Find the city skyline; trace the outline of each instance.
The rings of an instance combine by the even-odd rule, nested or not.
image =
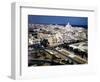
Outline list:
[[[44,66],[61,65],[67,65],[88,64],[88,35],[87,31],[88,22],[88,18],[84,17],[71,17],[65,16],[51,16],[33,15],[29,15],[28,18],[28,66]]]
[[[28,24],[52,24],[65,25],[69,22],[72,26],[77,26],[85,28],[88,28],[88,18],[86,17],[78,17],[64,16],[53,16],[39,15],[28,15]]]

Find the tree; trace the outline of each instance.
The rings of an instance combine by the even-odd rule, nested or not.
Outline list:
[[[41,44],[42,45],[45,47],[48,47],[49,45],[48,39],[44,39],[40,42]]]

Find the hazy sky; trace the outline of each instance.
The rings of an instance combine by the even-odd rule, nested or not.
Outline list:
[[[68,23],[69,21],[71,25],[82,25],[85,26],[83,25],[87,26],[88,24],[88,18],[86,17],[77,17],[63,16],[50,16],[36,15],[28,15],[28,23],[31,24],[64,24],[64,25]]]

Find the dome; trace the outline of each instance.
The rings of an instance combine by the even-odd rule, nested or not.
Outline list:
[[[64,27],[72,27],[69,22],[68,22],[66,26]]]

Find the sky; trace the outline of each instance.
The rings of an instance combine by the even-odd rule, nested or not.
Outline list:
[[[86,17],[77,17],[63,16],[53,16],[39,15],[28,15],[28,24],[59,24],[66,25],[68,22],[72,25],[85,26],[88,26],[88,18]],[[86,28],[88,27],[84,27]]]

